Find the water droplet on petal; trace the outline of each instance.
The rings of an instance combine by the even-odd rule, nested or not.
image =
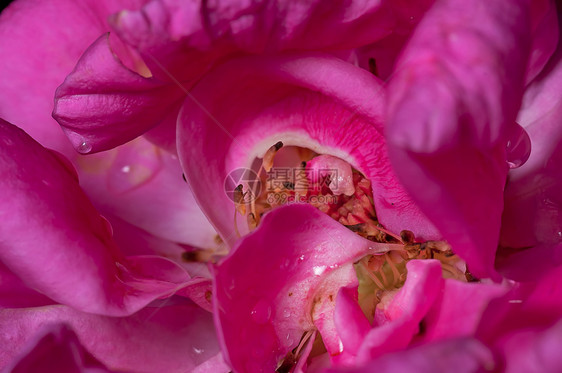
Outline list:
[[[531,141],[529,136],[525,129],[516,123],[516,127],[512,132],[508,140],[506,147],[506,151],[507,163],[510,169],[514,169],[519,167],[523,165],[528,159],[530,155],[531,151]]]
[[[261,299],[263,300],[258,301],[254,307],[251,312],[251,316],[254,321],[259,324],[265,324],[271,319],[272,309],[269,303],[265,299]]]
[[[204,349],[202,348],[193,347],[193,352],[194,350],[195,354],[199,355],[203,353],[204,351]]]
[[[108,178],[108,186],[111,191],[117,193],[124,193],[135,189],[152,180],[160,171],[163,167],[163,160],[159,150],[154,146],[145,142],[146,141],[136,141],[128,143],[126,148],[119,148],[116,156],[107,174]]]
[[[285,318],[289,318],[291,317],[291,313],[290,309],[287,308],[283,310],[283,317]]]
[[[86,154],[90,152],[92,149],[92,145],[83,138],[82,138],[80,142],[78,142],[78,146],[76,148],[78,152],[82,154]]]

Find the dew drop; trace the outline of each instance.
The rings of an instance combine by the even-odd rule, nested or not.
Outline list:
[[[202,348],[193,347],[193,350],[195,354],[199,355],[203,353],[204,351],[204,349]]]
[[[269,303],[265,299],[261,299],[263,300],[258,301],[254,307],[251,312],[251,316],[254,321],[259,324],[265,324],[271,319],[272,309]]]
[[[283,310],[283,317],[286,318],[290,318],[292,314],[291,313],[290,309],[287,308]]]
[[[78,144],[77,148],[76,148],[78,152],[82,154],[86,154],[90,152],[92,149],[92,145],[82,138],[82,139]]]
[[[527,132],[519,124],[515,123],[515,127],[510,136],[507,142],[506,151],[507,163],[510,169],[515,169],[523,165],[528,159],[530,155],[531,151],[531,141],[529,136]]]

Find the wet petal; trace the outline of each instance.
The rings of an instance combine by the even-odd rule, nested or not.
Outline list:
[[[523,101],[523,106],[517,121],[528,131],[532,146],[531,154],[528,161],[521,167],[510,172],[505,194],[505,207],[502,223],[501,243],[503,247],[520,248],[539,246],[555,246],[562,243],[562,203],[560,169],[562,161],[562,153],[559,145],[562,138],[562,131],[559,124],[562,119],[562,95],[559,88],[562,81],[562,46],[559,45],[556,52],[542,72],[527,88]],[[527,274],[543,273],[539,270],[531,271]],[[546,259],[542,264],[549,264]]]
[[[6,367],[6,371],[22,373],[29,372],[62,372],[99,373],[110,372],[90,354],[86,351],[77,338],[76,334],[65,324],[57,324],[46,327],[42,330],[36,340],[30,342],[27,347],[25,352],[14,362],[8,367]]]
[[[17,127],[2,121],[0,127],[1,188],[3,192],[0,209],[0,214],[5,222],[0,229],[3,244],[0,253],[0,258],[7,268],[24,281],[26,285],[39,291],[54,300],[85,311],[113,315],[131,314],[155,299],[168,296],[188,285],[190,277],[180,266],[162,257],[142,256],[124,258],[112,238],[112,229],[107,220],[98,213],[79,187],[74,172],[68,169],[66,164],[60,162],[60,158],[47,151]]]
[[[419,346],[403,351],[391,353],[374,360],[360,367],[353,368],[331,369],[327,372],[334,373],[338,372],[359,373],[366,373],[375,371],[383,373],[406,372],[419,372],[423,373],[446,372],[450,372],[452,367],[459,373],[467,373],[484,370],[492,370],[495,365],[492,353],[482,344],[474,339],[455,339]]]
[[[333,312],[333,305],[339,288],[350,285],[354,259],[367,253],[385,249],[388,245],[375,243],[364,239],[344,227],[326,215],[307,205],[289,205],[269,212],[256,231],[241,240],[231,253],[216,269],[215,288],[214,292],[215,320],[226,359],[235,370],[251,371],[274,370],[287,353],[296,347],[304,332],[313,330],[317,321],[329,323],[327,314]],[[332,327],[326,323],[326,327],[329,332]],[[323,311],[317,312],[316,307],[320,307]],[[313,311],[316,319],[312,320]],[[332,308],[325,306],[331,303]]]
[[[501,218],[503,189],[507,172],[505,147],[520,104],[529,49],[530,23],[526,1],[500,1],[489,4],[450,0],[437,3],[423,19],[402,56],[389,88],[389,98],[387,135],[391,159],[401,180],[424,211],[477,277],[497,277],[493,264]],[[481,218],[485,211],[486,219]]]
[[[201,248],[213,248],[217,245],[215,241],[216,232],[198,207],[188,184],[182,179],[182,170],[177,157],[164,151],[143,138],[139,138],[125,145],[100,154],[91,155],[87,159],[81,158],[76,160],[81,171],[80,182],[97,208],[110,219],[115,216],[160,238]]]
[[[314,54],[296,56],[256,57],[236,60],[222,66],[202,80],[192,92],[197,102],[187,101],[181,112],[178,131],[178,151],[186,176],[201,207],[225,241],[232,242],[235,236],[233,225],[234,205],[225,192],[225,180],[229,173],[239,168],[250,168],[255,157],[263,157],[268,148],[281,140],[285,146],[297,146],[310,149],[320,154],[327,154],[341,158],[363,173],[372,183],[375,209],[380,222],[390,231],[399,232],[404,229],[412,230],[418,237],[439,238],[438,233],[407,195],[391,170],[382,136],[382,112],[384,96],[381,82],[366,71],[329,56]],[[233,97],[231,87],[237,87],[238,94]],[[201,164],[208,164],[202,170]]]
[[[92,44],[80,59],[74,70],[57,90],[55,96],[55,107],[52,115],[60,124],[76,150],[81,153],[90,153],[113,148],[135,138],[165,119],[169,111],[173,111],[185,94],[181,87],[171,84],[162,83],[150,78],[145,78],[124,66],[111,50],[107,36],[102,36]]]
[[[424,332],[421,337],[425,341],[435,341],[450,338],[464,337],[472,336],[476,330],[481,317],[489,302],[493,299],[503,296],[510,288],[506,285],[478,283],[466,283],[451,279],[445,279],[443,290],[438,299],[433,305],[424,319]]]
[[[131,372],[186,372],[219,353],[219,348],[210,314],[187,300],[180,298],[166,301],[162,304],[147,307],[131,316],[123,318],[116,318],[82,313],[69,307],[61,306],[21,309],[0,309],[0,339],[4,348],[0,352],[0,364],[4,366],[20,353],[38,331],[47,325],[55,323],[64,323],[69,325],[77,335],[79,340],[89,352],[110,369]]]
[[[443,288],[443,280],[441,276],[441,267],[439,262],[435,260],[414,260],[407,263],[408,274],[403,287],[399,290],[390,303],[384,310],[385,323],[374,326],[366,336],[357,354],[357,362],[360,364],[394,351],[407,347],[412,339],[419,332],[419,324],[422,320]]]
[[[68,0],[56,0],[47,2],[34,0],[18,0],[1,12],[0,19],[0,48],[3,52],[3,57],[0,61],[0,90],[4,93],[0,108],[0,117],[18,124],[34,138],[43,145],[57,150],[68,156],[73,152],[58,124],[51,116],[53,108],[53,96],[56,88],[72,70],[81,55],[93,41],[109,29],[106,19],[109,14],[124,8],[135,9],[141,6],[144,0],[132,0],[106,1],[88,0],[78,3]]]

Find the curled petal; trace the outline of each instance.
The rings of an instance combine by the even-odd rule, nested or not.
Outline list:
[[[182,372],[189,371],[218,353],[219,349],[214,330],[211,315],[188,300],[179,297],[148,306],[131,316],[118,318],[83,313],[66,306],[54,306],[38,308],[14,309],[0,309],[0,340],[4,347],[0,353],[0,365],[4,366],[16,357],[31,340],[36,333],[46,326],[59,323],[67,324],[72,328],[85,348],[102,363],[112,370],[132,372]]]
[[[381,82],[366,71],[330,56],[317,54],[300,54],[271,57],[242,58],[225,64],[201,81],[193,90],[191,99],[186,102],[180,114],[178,133],[178,151],[181,163],[196,199],[225,241],[232,243],[236,237],[232,221],[235,206],[225,192],[225,181],[229,173],[239,168],[250,168],[255,158],[262,158],[269,147],[281,140],[285,146],[297,146],[343,159],[371,180],[375,207],[379,220],[389,231],[398,232],[404,229],[412,230],[417,236],[438,239],[439,235],[406,193],[389,166],[384,140],[381,134],[384,93]],[[237,94],[233,96],[231,87],[236,87]]]
[[[181,267],[169,260],[161,257],[141,256],[124,258],[112,238],[112,229],[108,221],[97,212],[78,185],[75,173],[60,162],[60,158],[47,151],[16,127],[2,120],[0,127],[1,188],[3,192],[0,208],[0,216],[5,222],[0,229],[3,244],[0,248],[0,258],[7,268],[24,281],[26,285],[39,291],[55,301],[70,305],[80,310],[111,315],[126,315],[136,311],[155,299],[168,296],[189,285],[190,277]]]
[[[406,372],[419,372],[423,373],[446,372],[450,372],[452,367],[459,373],[467,373],[484,370],[492,370],[495,366],[494,358],[490,350],[481,343],[474,339],[467,339],[461,339],[447,340],[415,347],[402,351],[391,353],[374,360],[362,366],[353,368],[333,369],[328,370],[329,373],[366,373],[375,371],[383,373]]]
[[[415,260],[407,263],[408,275],[405,283],[388,306],[383,310],[387,321],[381,325],[373,327],[363,341],[357,355],[358,364],[364,363],[388,353],[407,347],[413,338],[419,331],[419,324],[427,313],[443,287],[443,280],[441,276],[441,268],[439,262],[434,260]]]
[[[3,56],[0,60],[0,90],[4,93],[0,105],[0,117],[8,121],[16,123],[44,146],[57,150],[68,156],[74,152],[56,121],[51,116],[53,108],[53,94],[64,78],[72,70],[82,53],[102,34],[110,30],[106,19],[110,14],[124,8],[135,9],[141,6],[144,0],[101,0],[86,0],[79,3],[71,0],[55,0],[46,2],[38,0],[18,0],[2,11],[0,17],[0,46]],[[126,55],[120,52],[122,58]]]
[[[178,100],[182,99],[185,93],[179,85],[162,83],[151,78],[146,78],[125,67],[111,51],[107,35],[103,35],[91,45],[81,58],[73,71],[56,91],[53,116],[59,123],[78,152],[87,153],[110,149],[135,138],[165,119],[168,111],[174,111]]]
[[[510,248],[521,248],[541,246],[542,255],[537,255],[536,258],[558,256],[556,249],[547,255],[548,246],[552,248],[562,243],[562,203],[560,167],[562,163],[562,152],[559,145],[562,138],[562,130],[560,124],[562,117],[562,95],[560,89],[562,82],[562,47],[561,44],[545,68],[527,88],[523,101],[523,106],[517,121],[528,131],[532,147],[529,159],[523,166],[510,172],[505,194],[505,207],[502,224],[501,241],[502,246]],[[541,274],[541,270],[527,270],[527,274]],[[557,264],[548,260],[542,260],[540,264]],[[517,270],[513,266],[510,271]]]
[[[226,359],[234,370],[249,371],[274,370],[287,353],[296,347],[303,334],[314,329],[314,325],[319,321],[320,327],[331,333],[333,326],[327,319],[331,316],[338,289],[357,282],[357,278],[351,279],[349,274],[355,260],[366,253],[388,250],[388,245],[375,243],[362,238],[309,205],[289,205],[269,212],[256,231],[242,239],[227,258],[216,268],[214,290],[215,321]]]
[[[424,319],[424,332],[421,336],[424,341],[435,341],[450,338],[456,338],[472,336],[476,330],[484,311],[491,300],[501,297],[509,290],[509,287],[491,283],[490,284],[480,283],[466,283],[452,279],[445,279],[443,290],[438,299],[432,306]]]
[[[45,328],[40,334],[35,341],[31,341],[30,345],[20,358],[7,367],[5,371],[25,373],[30,372],[46,373],[55,371],[60,372],[99,373],[110,373],[103,364],[99,363],[91,354],[86,351],[79,341],[75,333],[66,324],[55,324]]]
[[[493,3],[446,0],[435,4],[420,23],[397,65],[395,74],[389,88],[389,96],[387,136],[391,160],[400,179],[415,200],[477,277],[498,277],[492,265],[497,244],[503,205],[501,201],[507,172],[505,147],[510,134],[514,129],[514,122],[520,104],[529,50],[530,21],[527,1],[497,1]]]

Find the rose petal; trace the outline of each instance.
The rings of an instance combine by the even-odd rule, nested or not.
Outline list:
[[[55,301],[71,305],[77,309],[111,315],[123,315],[133,313],[155,299],[168,296],[188,285],[190,280],[189,275],[175,263],[160,257],[141,256],[125,258],[119,251],[112,237],[111,226],[95,209],[79,187],[74,174],[51,153],[43,148],[17,127],[2,121],[0,127],[1,188],[3,192],[0,208],[0,214],[4,223],[0,229],[3,244],[0,251],[0,260],[30,287],[36,289]]]
[[[55,96],[55,107],[52,115],[59,123],[77,151],[81,153],[87,153],[110,149],[133,139],[155,126],[166,117],[168,111],[172,111],[185,94],[181,86],[160,82],[151,78],[145,78],[125,67],[111,51],[107,36],[102,36],[92,44],[80,59],[74,70],[57,90]]]
[[[474,339],[455,339],[419,346],[403,351],[396,352],[385,355],[368,363],[361,367],[337,369],[331,369],[326,372],[333,373],[341,372],[356,373],[366,373],[375,371],[383,373],[406,372],[435,373],[433,372],[450,372],[452,367],[459,373],[466,373],[484,370],[492,370],[495,365],[492,353],[482,344]]]
[[[542,72],[528,87],[524,96],[522,109],[517,120],[528,132],[532,146],[529,160],[521,167],[510,172],[505,194],[505,208],[502,219],[501,245],[505,247],[520,248],[545,245],[552,246],[562,243],[562,217],[560,213],[562,206],[561,183],[559,170],[562,159],[559,144],[562,137],[562,132],[559,124],[562,119],[562,95],[559,88],[562,81],[562,46],[559,45],[556,52]],[[528,274],[543,272],[537,270],[528,270]],[[543,264],[550,264],[545,260]]]
[[[184,298],[179,298],[177,302],[173,299],[161,305],[147,307],[131,316],[123,318],[116,318],[82,313],[65,306],[57,306],[23,309],[0,309],[0,338],[3,348],[0,352],[0,363],[3,367],[16,356],[38,330],[53,323],[67,323],[76,333],[79,340],[89,352],[109,368],[113,370],[141,372],[185,372],[197,366],[218,353],[219,349],[212,322],[212,316],[208,313]]]
[[[445,279],[443,290],[438,299],[431,307],[424,319],[424,332],[422,337],[424,341],[434,341],[443,340],[449,338],[468,337],[473,335],[477,327],[481,317],[488,304],[491,300],[502,296],[509,290],[508,286],[504,286],[496,284],[474,283],[466,283],[451,279]]]
[[[307,205],[289,205],[267,213],[257,230],[240,241],[230,254],[216,269],[214,289],[215,320],[225,357],[234,370],[249,371],[274,370],[287,353],[297,346],[303,334],[313,329],[318,318],[328,319],[319,311],[313,321],[311,316],[317,306],[330,313],[324,302],[333,303],[339,288],[349,284],[349,271],[357,257],[388,248],[387,244],[379,244],[366,240],[347,229],[326,215]]]
[[[380,81],[367,72],[330,56],[314,54],[244,58],[225,64],[201,81],[192,92],[197,101],[187,101],[181,112],[178,131],[178,153],[187,178],[202,209],[226,242],[232,243],[236,235],[233,227],[234,205],[225,192],[225,180],[229,173],[239,168],[250,168],[255,158],[263,156],[267,149],[277,142],[311,149],[320,154],[328,154],[345,160],[371,180],[375,207],[380,222],[390,231],[399,232],[404,229],[412,230],[418,237],[439,238],[438,233],[407,195],[389,167],[384,141],[380,133],[382,126],[381,117],[384,97]],[[237,95],[232,95],[232,87],[237,87]],[[245,230],[239,226],[242,235]],[[202,170],[201,164],[208,165]]]
[[[35,341],[31,341],[30,345],[18,360],[7,367],[5,371],[21,373],[28,372],[65,372],[96,373],[111,372],[86,351],[77,338],[75,333],[65,324],[56,324],[44,328]]]
[[[146,1],[140,0],[101,1],[89,0],[78,3],[67,0],[57,0],[46,2],[38,0],[18,0],[1,12],[0,19],[0,46],[3,56],[0,60],[0,89],[3,93],[3,98],[0,104],[0,117],[20,125],[33,137],[43,145],[57,150],[68,156],[73,152],[59,126],[51,117],[53,106],[53,95],[56,88],[72,70],[78,59],[91,43],[110,28],[105,20],[109,14],[123,8],[136,9]]]
[[[443,280],[441,276],[441,267],[439,262],[435,260],[414,260],[407,263],[408,274],[404,285],[397,293],[391,302],[383,311],[388,321],[381,325],[374,326],[364,339],[357,355],[357,363],[362,364],[390,352],[405,348],[419,331],[419,324],[422,320],[443,288]]]
[[[389,89],[388,121],[387,134],[391,159],[398,175],[415,200],[477,277],[498,277],[493,268],[493,260],[498,239],[502,208],[502,194],[507,171],[505,149],[506,142],[520,104],[530,42],[528,11],[525,1],[497,1],[491,7],[488,3],[448,0],[439,2],[429,11],[416,30],[397,67]]]

